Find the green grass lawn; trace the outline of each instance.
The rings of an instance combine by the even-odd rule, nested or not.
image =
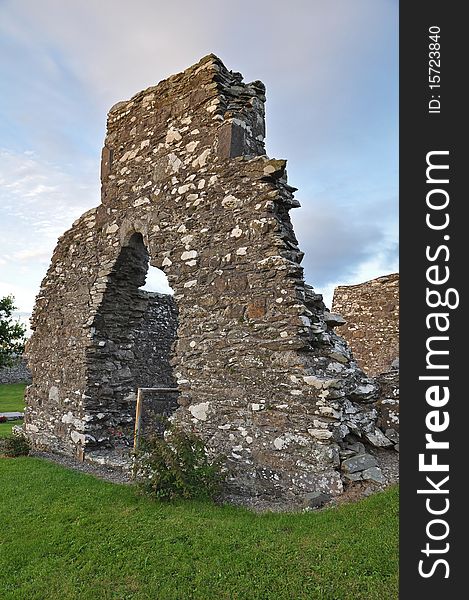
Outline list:
[[[26,384],[0,384],[0,412],[22,412],[24,409],[24,395]]]
[[[23,420],[21,418],[20,420],[8,421],[4,423],[0,423],[0,438],[9,436],[14,425],[21,425],[23,424]]]
[[[24,395],[26,384],[0,384],[0,412],[22,412],[24,409]],[[17,420],[15,421],[11,421],[4,423],[0,423],[0,437],[4,437],[10,434],[13,425],[21,425],[23,420]]]
[[[243,509],[195,502],[163,504],[136,495],[132,487],[107,483],[35,458],[0,459],[0,599],[5,600],[133,599],[170,600],[241,600],[394,600],[398,598],[398,489],[393,488],[358,503],[318,512],[291,514],[255,514]]]

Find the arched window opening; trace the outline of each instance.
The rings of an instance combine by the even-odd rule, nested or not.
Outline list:
[[[88,451],[110,449],[128,452],[133,443],[137,388],[176,388],[170,361],[177,328],[177,309],[166,276],[161,270],[149,266],[149,254],[140,233],[135,233],[122,249],[108,278],[102,301],[97,313],[94,324],[93,346],[90,350],[88,375],[89,393],[97,413],[93,435],[96,442],[87,445]],[[168,398],[156,399],[155,418],[158,411],[168,413]],[[174,409],[176,398],[173,393],[170,399]]]
[[[149,264],[148,270],[146,275],[146,279],[145,283],[141,288],[142,290],[150,292],[156,292],[162,294],[168,294],[173,295],[174,293],[173,289],[170,287],[168,279],[165,273],[160,269]]]

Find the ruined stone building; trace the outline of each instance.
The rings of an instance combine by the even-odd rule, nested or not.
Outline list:
[[[33,381],[27,392],[26,430],[35,447],[116,466],[127,463],[134,427],[136,390],[140,387],[177,388],[158,399],[176,423],[201,435],[211,452],[225,454],[232,494],[296,499],[315,492],[340,495],[349,459],[364,450],[357,440],[391,449],[394,443],[378,425],[381,384],[367,377],[357,366],[345,341],[333,331],[339,320],[326,310],[321,297],[304,281],[300,251],[289,216],[290,209],[300,206],[287,182],[286,161],[267,158],[264,145],[264,85],[259,81],[244,83],[241,74],[230,71],[212,54],[192,67],[114,106],[109,113],[101,166],[102,204],[82,215],[60,239],[38,295],[32,321],[33,334],[27,349]],[[149,264],[164,270],[175,296],[149,293],[141,290]]]
[[[31,383],[31,374],[23,357],[16,357],[13,361],[11,365],[0,367],[0,384]]]
[[[399,274],[395,273],[371,280],[361,284],[336,287],[334,292],[332,310],[342,315],[346,322],[338,331],[350,345],[358,365],[369,375],[376,375],[390,370],[398,365],[399,351]]]

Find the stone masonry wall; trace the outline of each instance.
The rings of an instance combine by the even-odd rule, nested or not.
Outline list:
[[[343,487],[340,458],[361,451],[354,439],[385,447],[393,444],[377,426],[380,385],[358,369],[344,340],[333,332],[338,321],[325,308],[320,295],[304,282],[300,251],[289,216],[290,209],[299,206],[287,181],[285,161],[268,158],[264,148],[264,87],[261,82],[243,83],[241,74],[228,71],[218,58],[211,54],[192,67],[111,108],[102,158],[102,204],[84,214],[60,239],[38,296],[32,320],[34,332],[27,349],[34,381],[27,393],[26,430],[34,445],[76,456],[83,460],[122,464],[126,454],[110,429],[131,427],[135,391],[142,381],[175,380],[178,389],[177,408],[170,419],[204,438],[210,452],[225,455],[230,493],[241,497],[300,498],[309,493],[341,494]],[[141,332],[150,310],[140,289],[148,263],[165,271],[175,296],[166,302],[166,316]],[[177,309],[177,337],[170,350],[157,343],[151,357],[139,351],[139,344],[168,337],[168,322],[174,322]]]
[[[170,362],[172,355],[172,347],[176,339],[177,323],[177,308],[172,296],[150,292],[140,292],[146,295],[147,301],[146,310],[135,330],[134,359],[131,369],[133,380],[139,383],[138,387],[177,387]],[[146,364],[154,365],[150,374],[149,373]]]
[[[346,319],[346,324],[340,327],[339,332],[349,343],[358,364],[368,375],[376,375],[390,370],[392,365],[399,357],[399,274],[395,273],[378,278],[358,285],[342,286],[337,287],[334,292],[332,310],[342,315]]]
[[[31,383],[31,374],[29,370],[26,362],[24,358],[16,359],[12,365],[0,368],[0,384]]]

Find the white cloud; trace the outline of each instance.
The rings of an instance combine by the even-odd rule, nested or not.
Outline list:
[[[268,0],[242,0],[233,8],[212,0],[159,3],[149,0],[134,0],[131,4],[112,0],[70,0],[65,3],[60,0],[24,0],[4,3],[3,28],[5,34],[19,40],[26,54],[34,57],[46,89],[33,91],[30,99],[46,93],[47,103],[39,109],[78,109],[71,94],[63,96],[57,93],[65,84],[73,85],[73,91],[85,92],[89,110],[101,110],[100,123],[112,104],[189,66],[209,52],[219,54],[229,68],[242,71],[248,79],[262,78],[268,85],[268,112],[277,120],[268,124],[275,134],[269,143],[281,151],[275,131],[283,138],[287,130],[296,137],[294,144],[303,147],[308,144],[314,149],[327,137],[342,135],[344,124],[354,112],[357,119],[362,113],[369,122],[383,103],[389,103],[386,86],[378,85],[376,80],[381,76],[385,82],[396,76],[397,62],[388,49],[397,43],[397,8],[387,0],[332,0],[328,2],[294,0],[287,11]],[[310,132],[314,133],[314,144],[310,144]],[[394,61],[394,73],[389,70]]]
[[[319,193],[315,199],[304,202],[302,208],[292,212],[292,219],[302,250],[306,253],[303,263],[306,280],[312,284],[318,292],[323,293],[329,304],[334,286],[358,283],[397,270],[398,261],[396,200],[385,195],[383,189],[376,200],[373,194],[362,189],[364,197],[359,207],[345,203],[335,204],[331,201],[327,192]]]
[[[19,312],[31,313],[33,309],[34,301],[38,289],[38,285],[34,285],[35,282],[16,282],[12,280],[7,281],[1,280],[0,283],[0,297],[4,297],[13,294],[15,306],[19,308]]]
[[[396,265],[396,241],[397,199],[395,194],[397,155],[397,4],[391,0],[293,0],[287,7],[267,0],[241,0],[233,7],[213,0],[171,2],[96,0],[3,0],[0,9],[0,69],[6,85],[0,101],[2,142],[7,148],[0,154],[0,205],[2,213],[0,228],[0,263],[4,282],[30,281],[30,297],[42,275],[57,238],[81,212],[99,203],[99,150],[104,135],[105,115],[111,105],[192,64],[208,52],[216,52],[229,68],[242,71],[247,80],[261,78],[267,85],[267,149],[273,156],[288,157],[292,185],[300,187],[298,195],[305,209],[292,214],[305,257],[306,278],[323,291],[336,283],[348,283]]]
[[[33,248],[28,250],[23,250],[19,252],[16,252],[11,255],[11,260],[21,262],[29,261],[33,259],[37,261],[44,262],[48,262],[50,258],[50,252],[41,248]]]
[[[0,223],[0,258],[2,269],[0,285],[0,297],[12,292],[20,310],[30,312],[41,281],[59,236],[69,227],[77,217],[90,207],[99,203],[98,186],[92,181],[78,180],[58,166],[41,160],[35,155],[30,153],[17,153],[3,149],[0,152],[0,204],[2,217]]]
[[[5,149],[0,149],[0,196],[2,212],[7,219],[15,219],[36,227],[36,232],[61,235],[64,225],[70,225],[83,211],[99,201],[98,181],[77,179],[62,167],[43,160],[31,153],[18,153]]]
[[[174,292],[170,286],[167,277],[164,272],[156,267],[149,265],[145,283],[142,289],[148,291],[153,292],[157,292],[165,294],[173,294]]]

